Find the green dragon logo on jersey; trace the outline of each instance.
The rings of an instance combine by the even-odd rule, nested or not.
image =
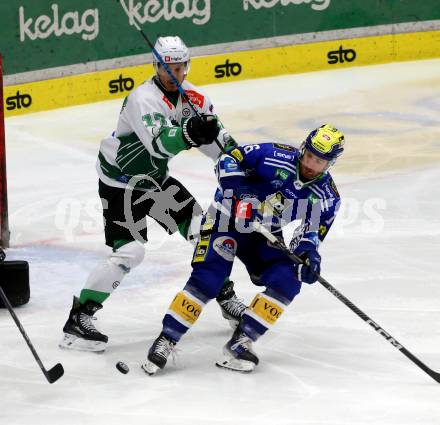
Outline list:
[[[279,177],[282,181],[287,180],[290,175],[290,173],[288,171],[278,168],[277,167],[275,177]]]
[[[313,193],[311,193],[308,197],[309,202],[313,205],[320,201],[320,198],[316,195]]]

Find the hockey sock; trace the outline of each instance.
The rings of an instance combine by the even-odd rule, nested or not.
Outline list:
[[[106,260],[94,269],[89,276],[85,285],[80,294],[79,300],[82,305],[86,302],[90,300],[102,304],[118,286],[122,280],[125,274],[124,270],[118,266],[107,260]]]
[[[255,341],[271,327],[272,327],[281,315],[287,305],[272,296],[270,296],[264,292],[256,295],[243,316],[240,327],[251,339]]]
[[[93,301],[97,303],[101,304],[111,295],[108,293],[86,289],[82,289],[80,293],[79,300],[80,304],[84,304],[88,301]]]
[[[163,331],[166,336],[177,342],[197,320],[205,304],[204,302],[194,295],[184,289],[182,292],[177,293],[168,310],[163,320]]]
[[[143,245],[136,241],[116,241],[113,251],[109,257],[101,263],[91,272],[83,289],[80,294],[80,303],[82,304],[89,300],[102,304],[119,285],[126,274],[133,268],[140,264],[144,258],[145,250]]]

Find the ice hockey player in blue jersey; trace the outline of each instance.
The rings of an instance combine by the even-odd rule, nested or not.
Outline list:
[[[220,367],[245,372],[251,372],[260,361],[252,348],[252,343],[274,325],[286,308],[300,291],[302,282],[311,284],[315,282],[320,271],[321,258],[317,248],[325,238],[336,216],[340,202],[339,194],[328,170],[343,152],[344,134],[328,123],[312,131],[298,150],[292,146],[275,143],[254,144],[237,147],[228,154],[221,156],[217,164],[217,173],[219,184],[214,201],[202,221],[201,237],[195,249],[192,261],[192,273],[183,290],[176,295],[163,319],[163,329],[149,350],[147,360],[141,365],[148,374],[153,374],[165,366],[168,357],[178,341],[198,319],[206,303],[217,297],[225,278],[230,274],[235,256],[239,258],[246,267],[253,283],[266,288],[261,292],[257,293],[245,311],[237,328],[223,349],[224,357],[215,364]],[[255,230],[253,224],[257,221],[277,236],[282,237],[282,227],[295,220],[300,223],[294,233],[290,246],[292,252],[303,259],[307,265],[295,265],[278,249],[270,245],[267,239]]]

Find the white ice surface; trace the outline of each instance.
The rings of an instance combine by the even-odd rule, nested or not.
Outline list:
[[[73,296],[81,290],[89,271],[105,255],[94,165],[100,138],[113,130],[120,106],[119,100],[11,118],[6,122],[11,240],[8,258],[30,261],[32,298],[28,305],[15,309],[47,368],[61,361],[66,375],[52,386],[46,382],[7,311],[0,310],[0,424],[9,425],[217,424],[386,425],[440,424],[440,386],[411,362],[320,285],[305,286],[275,327],[254,346],[262,362],[250,376],[217,369],[214,364],[231,332],[214,302],[208,305],[196,325],[179,344],[179,358],[156,377],[147,377],[139,367],[149,345],[161,329],[161,319],[176,292],[182,288],[190,272],[191,248],[176,235],[171,237],[152,225],[145,262],[128,276],[98,314],[98,327],[111,337],[105,355],[64,351],[57,347]],[[428,366],[440,371],[440,265],[439,259],[440,227],[440,60],[431,60],[289,76],[208,86],[207,90],[225,124],[240,142],[275,140],[299,144],[308,131],[328,120],[346,132],[347,151],[332,171],[345,205],[322,248],[322,275]],[[171,162],[172,174],[181,179],[205,206],[216,187],[211,162],[192,150],[178,156]],[[235,264],[233,274],[238,294],[249,303],[256,291],[240,262]],[[114,365],[121,359],[132,368],[128,375],[119,374]]]

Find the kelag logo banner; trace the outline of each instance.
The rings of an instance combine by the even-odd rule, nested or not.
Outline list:
[[[204,25],[211,19],[211,0],[197,0],[162,1],[153,1],[122,0],[130,16],[130,24],[134,20],[140,24],[159,22],[161,20],[170,21],[174,19],[178,20],[183,19],[190,19],[193,24],[198,25]]]
[[[52,35],[56,37],[69,36],[75,34],[80,34],[83,40],[93,40],[99,35],[99,12],[97,8],[93,9],[88,9],[82,12],[77,10],[67,9],[64,14],[59,8],[56,2],[50,8],[50,13],[32,17],[27,17],[26,10],[23,6],[19,6],[19,17],[20,41],[24,42],[27,37],[31,40],[42,39],[46,39]]]

